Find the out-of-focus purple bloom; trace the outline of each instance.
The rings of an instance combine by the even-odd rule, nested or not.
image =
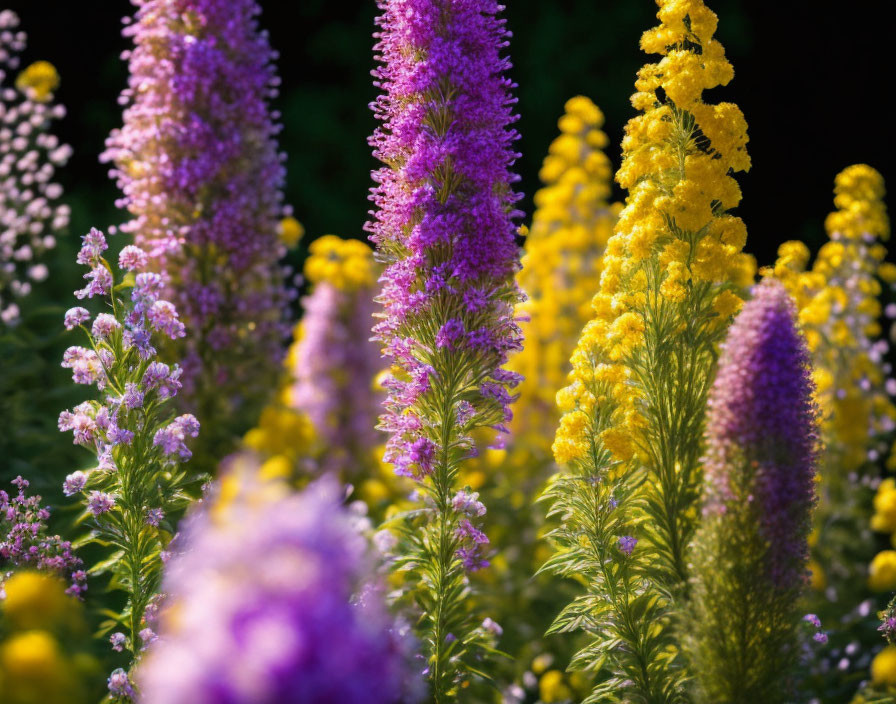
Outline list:
[[[138,674],[142,700],[147,704],[196,704],[227,701],[231,704],[284,704],[365,702],[387,704],[416,701],[413,688],[409,691],[405,629],[391,621],[377,589],[359,587],[367,575],[365,543],[340,505],[343,493],[334,481],[325,480],[312,485],[300,495],[269,497],[256,493],[211,515],[195,515],[182,534],[183,551],[168,563],[163,584],[170,610],[162,612],[158,641],[149,648]],[[248,570],[246,559],[257,559]]]
[[[120,632],[116,632],[111,635],[109,639],[112,649],[117,652],[122,652],[124,644],[126,643],[126,637],[124,633]]]
[[[145,253],[149,268],[163,275],[163,290],[155,294],[176,305],[181,321],[172,320],[158,303],[148,314],[154,326],[174,338],[184,337],[181,322],[190,333],[176,349],[185,371],[181,406],[190,411],[202,406],[207,427],[220,434],[208,442],[229,441],[234,420],[250,416],[275,385],[280,366],[287,296],[278,259],[286,252],[279,240],[284,170],[276,142],[279,115],[269,107],[278,87],[267,33],[258,29],[256,0],[135,0],[136,15],[123,31],[135,46],[125,53],[131,76],[122,97],[124,125],[110,135],[103,159],[114,164],[111,174],[124,195],[118,202],[133,218],[121,227]],[[143,254],[122,250],[122,268],[142,268]]]
[[[370,340],[370,329],[374,320],[375,273],[372,253],[366,243],[345,241],[329,236],[311,245],[312,258],[333,257],[351,257],[360,270],[365,267],[370,269],[370,281],[339,282],[321,278],[313,283],[313,291],[303,301],[304,313],[291,357],[291,384],[288,390],[288,406],[307,415],[324,450],[320,457],[319,468],[321,472],[332,471],[343,477],[358,476],[373,464],[373,449],[381,444],[381,435],[375,430],[383,394],[374,387],[374,380],[386,366],[377,344]],[[342,263],[340,270],[350,265]]]
[[[816,411],[812,398],[813,386],[810,376],[810,360],[805,343],[796,328],[794,306],[784,287],[769,280],[754,288],[754,298],[746,304],[731,326],[720,360],[717,376],[709,400],[706,430],[707,447],[705,464],[706,478],[704,511],[724,515],[730,502],[749,501],[755,506],[761,536],[768,545],[766,564],[768,576],[779,589],[795,589],[805,581],[811,510],[815,500],[815,470],[818,441]],[[750,490],[743,496],[744,472],[749,472]]]

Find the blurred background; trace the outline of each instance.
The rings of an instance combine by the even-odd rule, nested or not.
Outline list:
[[[735,68],[735,80],[710,98],[736,102],[744,111],[749,127],[753,171],[739,178],[745,197],[739,211],[751,232],[747,247],[764,264],[771,263],[778,243],[796,237],[816,246],[823,240],[822,220],[831,209],[833,176],[849,163],[864,161],[881,171],[885,178],[896,179],[891,141],[893,116],[885,106],[891,88],[889,4],[873,0],[842,2],[790,0],[710,0],[709,5],[721,18],[718,34]],[[273,46],[280,52],[279,69],[284,84],[279,104],[285,126],[280,144],[289,156],[287,199],[307,229],[306,242],[325,233],[362,237],[373,161],[366,140],[376,124],[367,106],[375,95],[371,79],[375,0],[262,0],[262,25],[270,31]],[[656,23],[653,0],[508,0],[506,16],[514,37],[510,48],[518,90],[523,209],[531,216],[531,196],[538,187],[537,173],[567,98],[580,93],[591,98],[606,112],[611,161],[618,167],[624,123],[635,113],[629,103],[636,71],[646,61],[637,44],[641,33]],[[117,97],[126,80],[125,64],[118,57],[127,44],[120,36],[120,18],[134,10],[129,0],[4,0],[0,4],[17,12],[29,37],[25,63],[42,58],[55,63],[63,79],[57,98],[70,112],[57,131],[76,151],[61,177],[73,210],[72,237],[92,226],[104,227],[121,220],[114,207],[117,192],[97,159],[109,130],[121,124]]]

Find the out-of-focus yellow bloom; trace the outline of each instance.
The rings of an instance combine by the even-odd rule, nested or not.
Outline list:
[[[896,532],[896,481],[892,478],[888,478],[881,483],[874,499],[874,514],[871,520],[871,525],[872,529],[879,532],[890,533]]]
[[[896,686],[896,646],[892,645],[888,645],[879,653],[874,658],[871,664],[871,670],[872,682],[877,685]]]
[[[55,67],[47,61],[37,61],[29,66],[20,73],[16,79],[15,86],[30,99],[40,102],[46,102],[50,100],[60,83],[60,77]]]
[[[825,574],[823,569],[819,563],[811,559],[807,565],[810,573],[810,587],[816,591],[821,591],[825,589],[827,582]]]
[[[343,239],[333,235],[326,235],[315,240],[309,247],[309,256],[305,264],[305,276],[311,284],[326,283],[335,286],[338,290],[353,292],[363,287],[373,286],[378,276],[378,269],[369,246],[363,241],[352,239]]]
[[[303,226],[295,217],[289,216],[282,219],[279,226],[279,234],[281,242],[289,248],[294,248],[304,235],[305,231]]]
[[[43,628],[50,628],[62,621],[67,619],[76,604],[72,598],[65,594],[65,584],[61,579],[46,573],[31,571],[21,571],[12,575],[3,585],[7,597],[2,602],[2,611],[13,627],[20,630]]]
[[[0,695],[4,704],[74,704],[83,701],[83,692],[73,673],[71,666],[53,635],[46,630],[28,630],[13,634],[0,644],[0,680],[2,684]]]
[[[896,590],[896,550],[884,550],[876,555],[872,561],[869,570],[868,584],[871,589],[879,592]]]
[[[547,671],[541,677],[539,681],[539,693],[541,700],[547,704],[565,701],[572,697],[572,692],[564,681],[564,676],[562,672],[556,669]]]

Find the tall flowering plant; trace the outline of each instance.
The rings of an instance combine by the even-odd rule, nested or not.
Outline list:
[[[819,452],[817,419],[808,348],[797,327],[795,306],[782,284],[768,280],[757,287],[729,330],[709,400],[706,425],[706,448],[702,519],[695,538],[693,603],[686,641],[700,702],[792,702],[795,692],[794,670],[801,651],[799,638],[802,615],[797,605],[807,584],[808,539],[815,496],[815,467]]]
[[[77,262],[89,267],[86,286],[74,293],[80,299],[102,299],[105,311],[93,316],[82,306],[72,308],[65,314],[65,328],[81,328],[87,336],[88,347],[72,346],[65,351],[62,366],[71,370],[75,383],[96,386],[102,398],[87,401],[59,415],[59,430],[73,432],[73,441],[96,454],[96,466],[86,471],[77,471],[67,476],[63,486],[64,495],[80,497],[85,507],[81,518],[89,530],[79,543],[98,545],[105,552],[102,560],[88,571],[92,576],[110,574],[109,588],[125,592],[126,607],[106,626],[106,630],[124,627],[109,637],[115,651],[128,650],[132,662],[156,636],[143,618],[159,587],[164,552],[174,528],[173,521],[189,502],[188,488],[192,478],[182,464],[192,456],[187,443],[198,435],[199,423],[190,413],[173,418],[172,400],[181,388],[181,368],[158,361],[156,345],[163,340],[176,340],[186,334],[174,305],[160,297],[164,285],[160,274],[144,271],[149,257],[143,250],[130,244],[121,250],[118,265],[126,274],[118,280],[103,253],[108,247],[103,233],[93,228],[84,238]],[[110,676],[109,687],[112,695],[123,699],[134,694],[127,675],[122,669]]]
[[[129,87],[123,92],[124,126],[110,135],[104,158],[115,163],[111,172],[124,195],[119,202],[133,217],[123,227],[147,253],[149,269],[163,277],[163,293],[178,309],[191,335],[174,345],[165,345],[166,358],[181,360],[184,371],[180,408],[197,413],[208,423],[202,450],[218,457],[266,402],[280,369],[285,293],[278,259],[286,250],[280,241],[281,191],[284,173],[276,143],[277,115],[268,107],[278,85],[267,35],[257,27],[258,4],[253,0],[138,0],[136,16],[123,32],[136,46],[126,53],[130,71]]]
[[[520,376],[501,368],[509,352],[520,347],[520,333],[512,312],[521,295],[512,277],[518,268],[513,184],[517,179],[509,169],[515,159],[511,83],[505,76],[510,61],[500,56],[509,36],[499,15],[502,6],[492,0],[380,0],[377,82],[382,91],[373,107],[382,124],[371,139],[377,157],[387,165],[374,174],[374,219],[368,227],[386,268],[382,277],[381,320],[373,329],[393,367],[380,428],[390,433],[386,455],[399,474],[416,478],[424,503],[406,516],[394,566],[407,574],[406,592],[420,611],[419,630],[427,651],[427,672],[436,702],[452,700],[469,677],[480,671],[472,658],[496,628],[491,621],[477,627],[468,587],[467,572],[486,566],[488,540],[478,525],[486,507],[458,483],[458,471],[475,450],[471,432],[484,426],[503,430],[510,417],[511,390]]]
[[[800,324],[805,332],[813,358],[825,449],[819,465],[819,500],[812,543],[812,607],[825,621],[849,626],[835,630],[821,659],[813,686],[820,695],[846,697],[854,687],[846,674],[864,671],[878,639],[868,617],[881,603],[874,593],[896,590],[896,552],[886,550],[875,556],[875,540],[871,529],[887,532],[896,531],[896,512],[890,508],[896,498],[892,481],[884,481],[872,496],[896,429],[895,381],[888,361],[889,343],[881,336],[882,282],[896,282],[896,267],[885,260],[889,229],[882,176],[870,166],[859,164],[844,169],[835,179],[835,209],[825,221],[828,238],[809,267],[810,250],[801,242],[784,242],[774,268],[766,272],[782,281],[797,301]]]
[[[604,151],[608,144],[602,112],[588,97],[576,96],[567,101],[558,123],[559,134],[552,142],[539,174],[543,185],[533,196],[536,208],[525,241],[522,265],[516,281],[527,298],[516,307],[525,343],[523,349],[511,354],[507,368],[523,375],[505,447],[491,449],[463,475],[462,480],[481,492],[489,509],[489,534],[503,549],[494,559],[486,599],[504,628],[501,648],[515,656],[516,685],[531,688],[531,677],[524,676],[525,669],[571,651],[572,642],[547,644],[541,637],[557,609],[570,597],[569,591],[547,584],[549,577],[531,578],[545,557],[543,512],[532,503],[555,468],[550,444],[559,419],[554,395],[564,385],[571,366],[569,360],[583,326],[591,317],[590,302],[599,285],[603,254],[622,204],[610,202],[613,167]],[[546,683],[561,672],[541,669]],[[567,677],[561,688],[573,683]]]
[[[33,282],[43,281],[49,274],[46,265],[36,260],[38,256],[56,245],[55,233],[67,226],[70,213],[69,206],[58,203],[63,188],[53,180],[55,169],[66,164],[72,150],[49,131],[51,124],[65,115],[64,107],[53,103],[53,93],[60,82],[55,67],[44,61],[36,62],[19,73],[12,86],[6,80],[19,66],[19,54],[26,46],[26,34],[19,29],[19,17],[8,9],[0,13],[0,326],[17,323],[21,312],[16,300],[30,293]]]
[[[555,459],[571,471],[557,475],[544,496],[559,524],[551,533],[559,549],[543,568],[584,582],[587,591],[559,614],[552,631],[586,631],[590,643],[573,658],[571,666],[603,673],[587,702],[623,697],[654,702],[678,702],[684,695],[684,677],[670,617],[681,605],[689,575],[687,550],[697,524],[704,409],[714,369],[717,348],[731,315],[742,305],[738,292],[752,273],[749,259],[740,252],[747,234],[742,220],[725,212],[738,204],[741,192],[731,173],[749,168],[745,120],[733,103],[706,104],[702,91],[729,83],[734,73],[721,45],[713,38],[718,18],[699,0],[658,0],[660,25],[644,34],[641,48],[664,58],[640,70],[632,103],[643,113],[629,122],[623,144],[623,162],[616,178],[630,192],[605,254],[600,288],[593,301],[594,317],[585,327],[572,358],[571,382],[557,397],[563,416],[554,444]]]

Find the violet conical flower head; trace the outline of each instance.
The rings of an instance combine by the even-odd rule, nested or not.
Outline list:
[[[285,335],[283,273],[277,261],[286,249],[279,239],[284,171],[274,136],[280,129],[269,103],[279,85],[271,62],[276,57],[257,21],[260,6],[253,0],[135,0],[138,12],[123,33],[136,44],[126,55],[130,70],[129,87],[123,92],[124,126],[110,134],[104,159],[115,163],[111,173],[124,194],[119,203],[133,218],[122,227],[150,257],[150,268],[166,277],[165,297],[175,303],[189,332],[175,352],[184,367],[182,405],[200,416],[205,427],[213,429],[203,441],[219,455],[227,441],[245,427],[233,427],[234,418],[249,423],[276,383],[282,357],[281,342]]]
[[[162,587],[168,601],[160,616],[159,637],[138,669],[137,679],[144,704],[209,704],[226,701],[232,704],[342,704],[361,701],[376,704],[417,701],[420,677],[408,679],[409,630],[389,616],[378,589],[364,584],[369,579],[366,540],[358,533],[349,514],[340,505],[343,493],[335,480],[326,477],[299,494],[290,494],[284,485],[257,483],[244,479],[235,498],[225,486],[206,511],[193,517],[177,541],[181,552],[170,561]]]
[[[374,331],[392,365],[392,377],[384,383],[389,393],[379,427],[390,433],[385,459],[395,464],[397,473],[418,479],[427,507],[409,517],[396,566],[414,566],[405,583],[424,617],[419,620],[423,638],[430,646],[428,669],[436,702],[453,698],[468,676],[482,669],[471,660],[489,634],[475,624],[464,570],[485,566],[486,535],[475,525],[486,509],[457,482],[459,468],[474,450],[471,432],[487,426],[502,431],[510,418],[511,390],[520,376],[502,368],[510,351],[520,348],[520,332],[512,312],[522,296],[514,280],[518,264],[513,184],[519,179],[509,169],[517,156],[512,147],[515,138],[512,83],[504,74],[511,64],[501,55],[510,38],[495,0],[380,0],[377,85],[383,91],[372,107],[382,123],[370,141],[384,167],[375,173],[373,221],[367,226],[385,268],[379,302],[384,306]]]
[[[808,538],[815,495],[815,477],[818,443],[817,410],[814,403],[809,353],[804,338],[797,328],[794,305],[782,284],[768,280],[754,288],[754,298],[746,304],[730,328],[708,404],[706,435],[704,518],[695,538],[694,567],[693,632],[688,640],[700,702],[790,702],[792,669],[799,652],[798,632],[801,616],[796,603],[807,583]]]

